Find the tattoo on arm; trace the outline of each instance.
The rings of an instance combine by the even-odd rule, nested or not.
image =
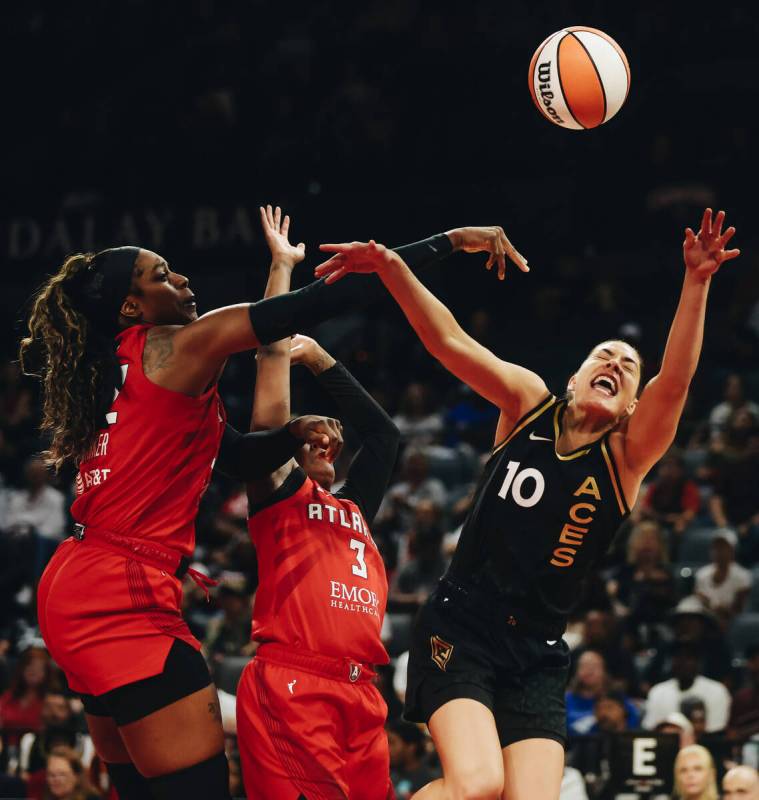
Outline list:
[[[172,357],[174,352],[173,343],[173,332],[152,335],[148,334],[143,353],[143,371],[147,377],[154,373],[169,366]]]
[[[209,713],[214,720],[221,722],[222,718],[220,707],[220,703],[217,701],[213,702],[208,702],[208,709]]]

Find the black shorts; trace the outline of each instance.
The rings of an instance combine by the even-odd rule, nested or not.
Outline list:
[[[201,653],[182,640],[176,638],[167,657],[163,670],[160,674],[122,686],[98,696],[82,693],[81,697],[86,714],[113,718],[119,727],[138,720],[209,685],[212,681],[207,665]]]
[[[410,650],[404,716],[408,721],[428,723],[433,712],[452,699],[469,698],[481,702],[494,713],[501,747],[529,738],[548,738],[567,746],[565,695],[570,660],[568,647],[561,637],[552,643],[539,635],[519,631],[507,624],[506,617],[494,614],[492,608],[465,602],[454,592],[447,591],[444,580],[419,612],[414,624]]]

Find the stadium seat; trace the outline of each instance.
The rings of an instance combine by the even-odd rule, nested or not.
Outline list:
[[[216,666],[215,673],[215,682],[217,687],[231,694],[236,695],[238,683],[243,670],[251,659],[247,656],[227,656]]]
[[[702,527],[686,530],[680,543],[678,553],[678,561],[683,562],[694,562],[702,565],[710,562],[710,547],[715,528],[711,527]]]
[[[747,612],[738,616],[733,622],[728,633],[728,641],[732,651],[734,659],[740,662],[743,661],[744,653],[748,645],[759,642],[759,613],[753,612]]]

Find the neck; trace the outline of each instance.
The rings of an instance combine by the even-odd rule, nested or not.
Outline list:
[[[695,681],[695,677],[690,678],[678,678],[678,684],[681,690],[685,691],[691,688]]]
[[[579,439],[595,438],[612,429],[619,421],[604,414],[595,414],[593,410],[577,406],[574,402],[570,401],[563,416],[562,423],[562,435],[570,440],[574,438]]]

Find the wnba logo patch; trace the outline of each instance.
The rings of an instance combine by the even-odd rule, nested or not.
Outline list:
[[[431,658],[442,671],[445,671],[447,664],[451,657],[454,646],[436,635],[430,636],[431,650]]]

